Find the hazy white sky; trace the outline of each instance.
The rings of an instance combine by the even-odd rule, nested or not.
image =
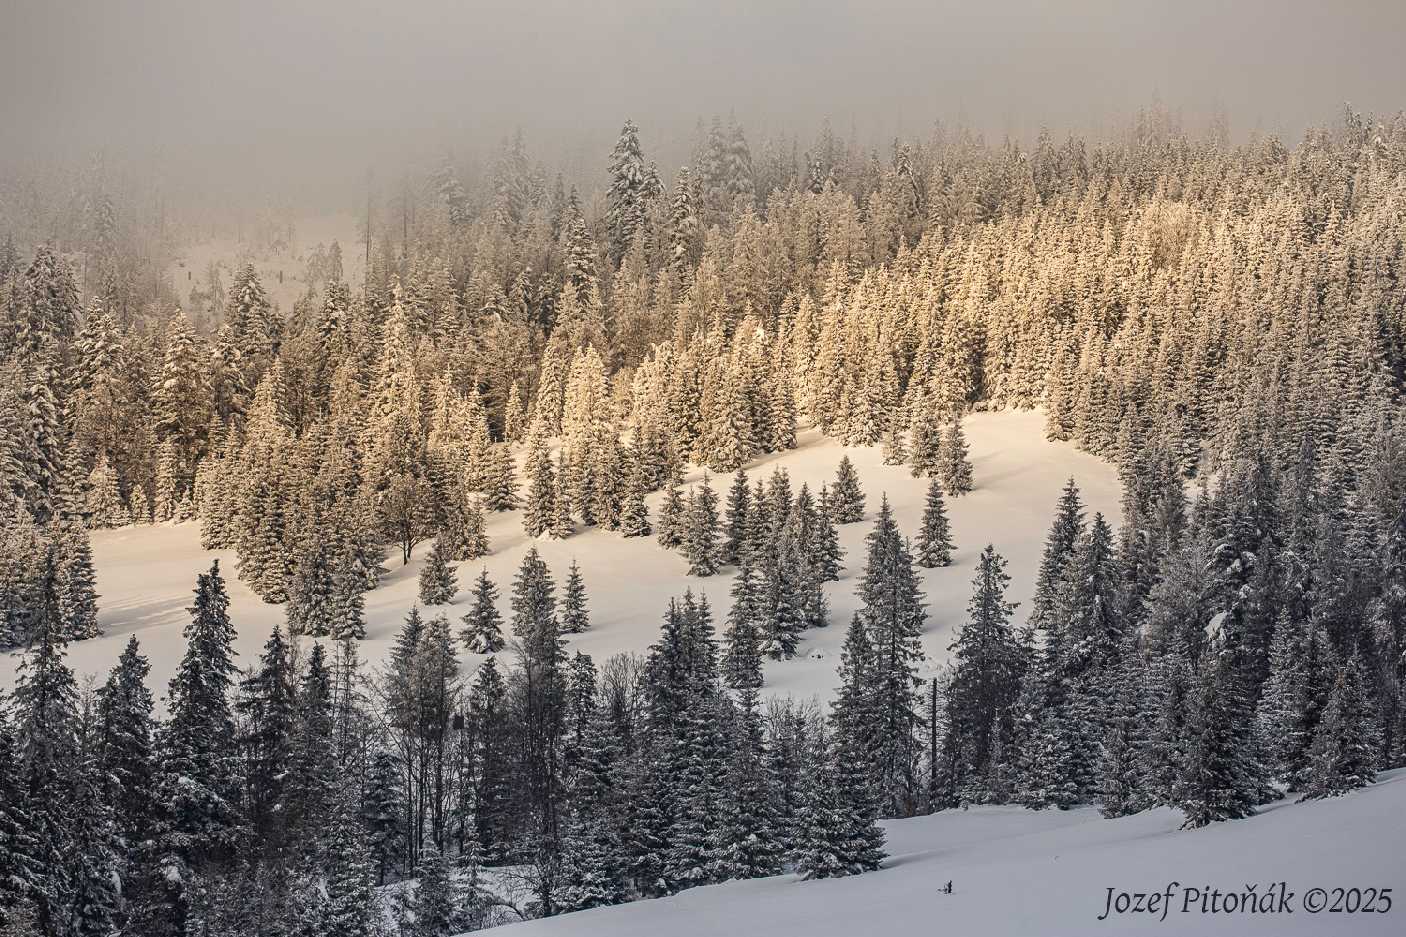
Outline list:
[[[520,125],[532,139],[611,138],[628,115],[663,149],[680,141],[699,117],[732,111],[749,126],[812,129],[827,116],[838,131],[873,138],[925,130],[934,119],[963,120],[991,133],[1029,134],[1041,125],[1090,129],[1126,116],[1157,95],[1192,118],[1224,107],[1237,135],[1261,128],[1296,137],[1306,123],[1331,119],[1345,100],[1365,111],[1394,112],[1406,104],[1406,0],[969,0],[764,0],[687,3],[670,0],[284,0],[4,0],[0,31],[0,120],[10,154],[155,145],[169,159],[223,152],[250,166],[344,159],[351,165],[410,146],[473,145]]]

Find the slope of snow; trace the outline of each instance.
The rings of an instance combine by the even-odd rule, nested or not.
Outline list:
[[[971,414],[964,426],[971,449],[977,490],[947,502],[957,549],[953,567],[921,571],[929,608],[924,641],[932,670],[946,660],[950,638],[963,621],[977,554],[989,541],[1010,560],[1011,599],[1028,604],[1035,572],[1059,491],[1069,476],[1076,479],[1090,508],[1116,518],[1120,489],[1113,469],[1096,458],[1043,438],[1043,417],[1037,412],[1005,412]],[[103,637],[70,645],[69,658],[76,672],[104,677],[131,634],[136,634],[152,664],[152,687],[162,694],[183,652],[182,632],[197,575],[219,557],[229,586],[240,666],[251,665],[275,623],[282,620],[282,607],[264,604],[236,579],[232,551],[201,551],[197,523],[95,531],[93,538]],[[560,585],[573,558],[580,563],[590,599],[591,631],[570,637],[571,646],[593,655],[598,664],[616,651],[644,651],[656,638],[668,598],[692,589],[709,597],[720,629],[730,600],[731,572],[704,579],[688,577],[683,557],[659,547],[653,538],[629,538],[590,528],[564,541],[535,541]],[[794,488],[832,481],[841,455],[848,451],[868,498],[866,521],[840,527],[846,567],[839,582],[827,584],[831,626],[806,632],[797,659],[766,663],[767,690],[784,695],[830,697],[845,627],[858,603],[853,594],[863,561],[864,540],[885,491],[903,531],[911,536],[917,529],[925,498],[926,481],[912,478],[904,466],[883,466],[878,448],[846,449],[813,431],[806,431],[798,449],[753,463],[748,473],[769,475],[776,465],[787,468]],[[376,664],[385,658],[404,615],[417,603],[418,571],[430,545],[422,543],[406,568],[393,556],[390,571],[367,597],[368,636],[361,657]],[[502,591],[500,606],[506,617],[512,578],[530,543],[523,532],[519,511],[488,516],[492,555],[458,566],[460,591],[453,604],[432,609],[457,619],[469,609],[469,587],[483,565]],[[0,654],[0,686],[11,686],[20,654]],[[467,675],[482,658],[463,653],[460,660]],[[721,499],[731,479],[713,478]],[[663,496],[651,496],[652,512]]]
[[[670,897],[516,924],[494,931],[506,937],[832,937],[941,934],[956,937],[1084,937],[1089,934],[1238,935],[1343,935],[1349,937],[1406,934],[1406,881],[1402,877],[1399,848],[1406,839],[1406,770],[1384,775],[1376,786],[1338,799],[1302,804],[1283,802],[1269,805],[1255,818],[1180,831],[1181,814],[1166,808],[1118,820],[1103,820],[1094,809],[1032,812],[1016,808],[979,808],[887,823],[890,858],[882,870],[853,878],[807,882],[785,876],[692,889]],[[1114,914],[1103,920],[1109,888],[1135,893],[1164,892],[1169,884],[1242,893],[1252,884],[1263,897],[1279,881],[1292,893],[1289,913],[1202,913],[1199,898],[1184,912],[1187,894],[1178,886],[1165,921],[1158,914]],[[1307,890],[1336,888],[1395,888],[1389,913],[1309,913],[1304,907]]]
[[[308,257],[319,244],[329,248],[333,240],[340,244],[343,258],[343,280],[349,284],[360,284],[364,276],[365,261],[358,220],[347,213],[300,217],[295,223],[293,243],[281,250],[254,248],[235,237],[214,237],[184,245],[166,273],[177,294],[184,301],[192,287],[206,288],[205,273],[212,263],[220,268],[224,287],[228,291],[234,272],[245,262],[253,262],[266,295],[284,316],[291,312],[294,302],[307,292],[306,274]]]

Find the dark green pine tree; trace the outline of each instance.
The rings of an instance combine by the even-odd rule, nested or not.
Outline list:
[[[971,491],[973,487],[973,469],[968,456],[968,449],[962,429],[960,417],[954,417],[944,434],[941,445],[941,454],[938,467],[938,476],[946,492],[953,497],[959,497]]]
[[[720,558],[724,564],[740,564],[747,550],[751,494],[745,470],[739,468],[734,476],[727,496],[725,510],[724,537]]]
[[[1263,785],[1253,744],[1250,706],[1240,671],[1234,661],[1234,654],[1227,650],[1212,650],[1203,656],[1185,725],[1186,745],[1175,791],[1177,804],[1186,816],[1184,827],[1197,828],[1218,821],[1248,817],[1254,813]]]
[[[822,581],[838,581],[845,552],[840,545],[831,505],[828,486],[821,485],[816,505],[817,525],[814,535],[816,552],[818,557],[819,571]]]
[[[1085,529],[1084,512],[1079,490],[1071,476],[1066,484],[1057,503],[1055,518],[1047,535],[1043,554],[1036,578],[1035,591],[1027,621],[1027,628],[1034,631],[1051,629],[1050,621],[1065,567],[1073,557]]]
[[[98,766],[104,781],[101,799],[112,805],[117,829],[130,856],[152,835],[155,805],[152,800],[154,709],[152,694],[145,683],[151,669],[134,635],[129,641],[108,679],[97,691],[97,713],[98,725],[97,752]]]
[[[245,781],[244,805],[246,822],[259,848],[274,858],[280,858],[286,837],[286,810],[285,787],[288,781],[295,721],[295,679],[289,646],[280,627],[276,626],[265,644],[256,670],[242,681],[236,706],[241,722],[246,728],[242,741]]]
[[[849,458],[846,454],[841,459],[834,484],[831,488],[829,501],[833,519],[838,524],[854,523],[863,520],[865,509],[865,498],[857,474]]]
[[[722,665],[725,686],[737,691],[761,689],[763,678],[760,659],[762,639],[758,623],[761,598],[751,562],[745,553],[731,590],[732,604],[728,617],[724,638],[726,649]]]
[[[619,903],[627,898],[619,820],[621,791],[618,786],[618,764],[622,753],[616,739],[611,715],[607,707],[597,705],[594,668],[578,667],[573,695],[581,697],[576,721],[579,727],[574,747],[568,794],[570,815],[563,853],[562,888],[558,903],[562,910],[577,910]]]
[[[953,545],[940,482],[933,478],[929,484],[924,511],[916,545],[917,549],[916,564],[928,569],[951,565]]]
[[[19,760],[16,734],[5,708],[0,708],[0,908],[6,909],[6,914],[0,917],[0,925],[6,925],[16,936],[38,934],[37,913],[31,896],[38,888],[46,871],[39,866],[40,846],[36,839],[37,827],[25,801],[22,765]]]
[[[924,656],[921,645],[922,628],[926,614],[909,549],[900,534],[885,495],[872,530],[867,537],[867,561],[857,592],[862,604],[860,612],[867,635],[874,648],[873,681],[876,755],[881,809],[899,816],[916,809],[917,783],[918,668]]]
[[[717,878],[724,879],[763,877],[780,873],[785,851],[777,823],[774,792],[775,786],[766,755],[764,731],[760,706],[761,658],[756,641],[729,646],[732,668],[740,676],[731,728],[732,736],[727,745],[732,753],[727,765],[726,792],[715,835]]]
[[[688,574],[701,577],[711,576],[717,572],[719,563],[717,498],[706,474],[701,483],[690,495],[684,521],[682,547],[689,564]]]
[[[450,859],[431,843],[425,847],[418,870],[419,876],[411,907],[410,937],[448,937],[459,932],[459,911],[464,902],[464,897]]]
[[[1141,692],[1144,681],[1143,662],[1135,647],[1128,647],[1122,655],[1118,668],[1108,673],[1114,685],[1110,689],[1107,711],[1102,721],[1106,724],[1098,767],[1098,791],[1102,815],[1108,818],[1131,815],[1150,806],[1142,770],[1143,762],[1141,755],[1147,739],[1147,725],[1141,719]]]
[[[228,743],[237,735],[228,695],[236,673],[231,645],[235,633],[228,616],[228,597],[217,560],[209,572],[198,577],[190,623],[185,628],[187,649],[167,694],[170,716],[159,738],[157,791],[163,814],[158,842],[168,895],[169,920],[178,934],[184,926],[191,872],[223,867],[233,858],[244,818],[240,809],[241,766],[237,750]]]
[[[325,836],[325,904],[321,921],[324,934],[340,937],[373,937],[378,933],[374,870],[374,852],[360,813],[359,789],[352,779],[346,778],[334,784],[330,792],[333,807]]]
[[[491,861],[500,861],[505,858],[510,845],[513,780],[513,740],[510,735],[507,689],[494,657],[490,656],[479,668],[469,695],[469,713],[473,736],[474,837],[482,856]]]
[[[675,479],[671,475],[665,488],[665,495],[658,514],[657,530],[656,537],[659,544],[667,549],[677,549],[683,545],[685,529],[685,505],[680,491]]]
[[[995,773],[993,761],[999,744],[996,728],[1009,719],[1021,685],[1025,655],[1012,630],[1010,620],[1015,606],[1005,600],[1005,589],[1011,578],[1005,571],[1006,562],[989,544],[980,556],[965,624],[950,647],[954,656],[955,670],[949,696],[949,733],[945,744],[961,799],[965,801],[986,799],[985,779]]]
[[[632,447],[629,451],[628,464],[628,472],[619,525],[620,533],[625,537],[638,537],[651,535],[652,531],[646,498],[649,488],[647,470],[637,448]]]
[[[1150,802],[1157,805],[1176,806],[1179,780],[1188,750],[1187,724],[1195,693],[1195,678],[1184,644],[1173,641],[1155,651],[1148,663],[1148,687],[1139,719],[1149,726],[1147,743],[1142,752],[1141,773]]]
[[[360,811],[360,821],[365,831],[365,851],[375,883],[384,886],[397,869],[406,851],[406,834],[404,822],[406,811],[401,794],[401,771],[395,752],[381,745],[370,753]]]
[[[473,591],[473,603],[469,611],[462,619],[463,627],[460,633],[460,639],[471,653],[493,654],[502,649],[505,643],[502,631],[502,616],[497,607],[499,592],[484,567],[476,579]]]
[[[563,729],[565,684],[564,669],[565,656],[558,623],[554,581],[535,547],[525,555],[514,583],[511,601],[513,632],[521,642],[523,697],[521,702],[523,775],[528,813],[534,827],[532,836],[538,869],[553,869],[560,857],[562,831],[559,810],[564,792],[561,770],[561,737]],[[544,914],[554,913],[553,881],[549,875],[538,877],[537,900]]]
[[[438,605],[450,603],[457,591],[457,574],[450,561],[450,551],[440,538],[436,540],[419,575],[419,600],[426,605]]]
[[[93,694],[84,694],[80,710],[78,728],[78,756],[72,775],[72,802],[68,819],[73,847],[68,854],[69,868],[66,874],[71,890],[71,933],[78,937],[110,937],[114,932],[123,895],[119,876],[123,866],[118,857],[124,845],[117,830],[112,807],[102,795],[105,783],[98,760],[98,724]]]
[[[838,673],[840,681],[837,694],[831,705],[832,744],[842,758],[852,762],[871,779],[871,784],[877,786],[882,773],[878,745],[881,719],[878,709],[875,651],[861,615],[857,610],[851,619],[842,648]]]
[[[315,864],[321,864],[321,831],[331,822],[334,813],[338,766],[335,746],[332,678],[327,666],[325,648],[320,642],[313,646],[299,684],[296,715],[292,737],[283,821],[295,842],[303,844],[305,859]]]
[[[74,675],[65,660],[67,630],[60,613],[57,560],[52,548],[41,558],[36,612],[31,627],[29,648],[17,670],[13,701],[16,723],[14,755],[19,777],[19,804],[27,822],[27,839],[32,848],[21,860],[28,873],[23,879],[41,934],[65,934],[72,910],[74,880],[69,873],[74,848],[71,806],[78,793],[74,781],[80,765],[78,697]]]
[[[1378,766],[1380,739],[1376,713],[1369,698],[1366,675],[1359,655],[1354,652],[1338,670],[1313,741],[1303,799],[1313,799],[1340,795],[1373,783]]]
[[[564,588],[561,608],[560,629],[563,634],[585,633],[590,627],[587,593],[577,562],[573,558]]]
[[[1316,686],[1318,676],[1313,641],[1305,626],[1290,615],[1286,608],[1279,616],[1270,650],[1270,672],[1256,709],[1255,732],[1257,751],[1271,779],[1293,790],[1301,790],[1307,781],[1310,752],[1321,713],[1322,700]]]
[[[801,840],[796,859],[796,870],[803,879],[842,877],[877,869],[884,858],[883,847],[884,836],[870,812],[870,796],[861,789],[866,779],[851,766],[845,765],[823,738],[818,745],[816,770],[807,784],[805,800],[800,820]]]

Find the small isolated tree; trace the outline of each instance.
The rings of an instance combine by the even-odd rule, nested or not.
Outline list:
[[[561,607],[560,630],[564,633],[584,633],[589,627],[588,601],[583,579],[577,562],[573,558],[565,585]]]
[[[450,562],[448,549],[442,545],[444,541],[437,539],[430,551],[426,562],[420,573],[419,580],[419,591],[420,601],[427,605],[437,605],[450,603],[457,590],[457,575]]]
[[[665,495],[658,514],[657,533],[657,540],[660,545],[670,549],[676,549],[683,544],[684,528],[684,504],[680,490],[674,478],[670,476],[665,491]]]
[[[863,521],[865,506],[865,498],[857,474],[847,454],[840,461],[835,482],[829,493],[829,501],[835,523],[842,524]]]
[[[685,521],[683,544],[685,555],[689,563],[689,574],[701,577],[715,575],[719,566],[717,497],[705,473],[702,483],[690,496]]]
[[[968,455],[968,448],[962,431],[960,418],[955,416],[948,426],[942,441],[939,469],[939,476],[946,491],[954,498],[973,490],[973,471]]]
[[[917,548],[916,562],[920,567],[931,568],[951,565],[953,545],[940,482],[933,478],[929,484],[923,517],[916,544]]]
[[[484,568],[476,579],[473,590],[473,603],[469,612],[461,619],[464,626],[459,635],[468,650],[474,653],[493,654],[505,647],[502,629],[503,618],[497,608],[498,590]]]

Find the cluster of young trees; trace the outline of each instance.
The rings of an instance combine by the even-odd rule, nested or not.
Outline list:
[[[1176,476],[1145,504],[1130,490],[1126,525],[1117,536],[1100,514],[1089,521],[1072,480],[1059,501],[1024,628],[1013,629],[1003,562],[989,550],[982,556],[967,625],[955,641],[952,671],[931,686],[928,800],[933,809],[965,803],[1021,803],[1034,808],[1099,802],[1106,816],[1121,816],[1159,805],[1179,806],[1190,826],[1246,816],[1287,790],[1318,798],[1369,784],[1378,770],[1403,765],[1401,619],[1397,609],[1406,513],[1397,515],[1386,549],[1353,574],[1346,540],[1308,510],[1304,488],[1294,492],[1264,463],[1187,505]],[[1130,522],[1137,516],[1157,518],[1143,527]]]
[[[516,917],[546,915],[668,893],[699,884],[794,871],[808,877],[848,875],[876,868],[883,856],[876,803],[817,710],[760,698],[762,646],[735,617],[722,653],[706,598],[671,600],[658,641],[647,656],[616,655],[600,671],[583,652],[568,656],[563,636],[588,627],[586,591],[574,564],[559,602],[555,580],[535,550],[528,551],[509,596],[516,662],[499,664],[504,643],[495,587],[484,573],[457,640],[445,615],[408,614],[383,671],[370,675],[358,662],[355,640],[301,642],[275,627],[256,662],[242,673],[235,664],[226,590],[218,563],[198,579],[183,659],[166,695],[166,716],[157,718],[145,660],[134,637],[101,687],[80,688],[65,660],[67,610],[50,571],[17,687],[0,713],[0,917],[11,934],[371,935],[387,932],[442,937]],[[456,640],[487,656],[467,682],[461,676]],[[487,865],[530,886],[528,899],[480,874]],[[377,898],[376,887],[413,877],[417,887]]]

